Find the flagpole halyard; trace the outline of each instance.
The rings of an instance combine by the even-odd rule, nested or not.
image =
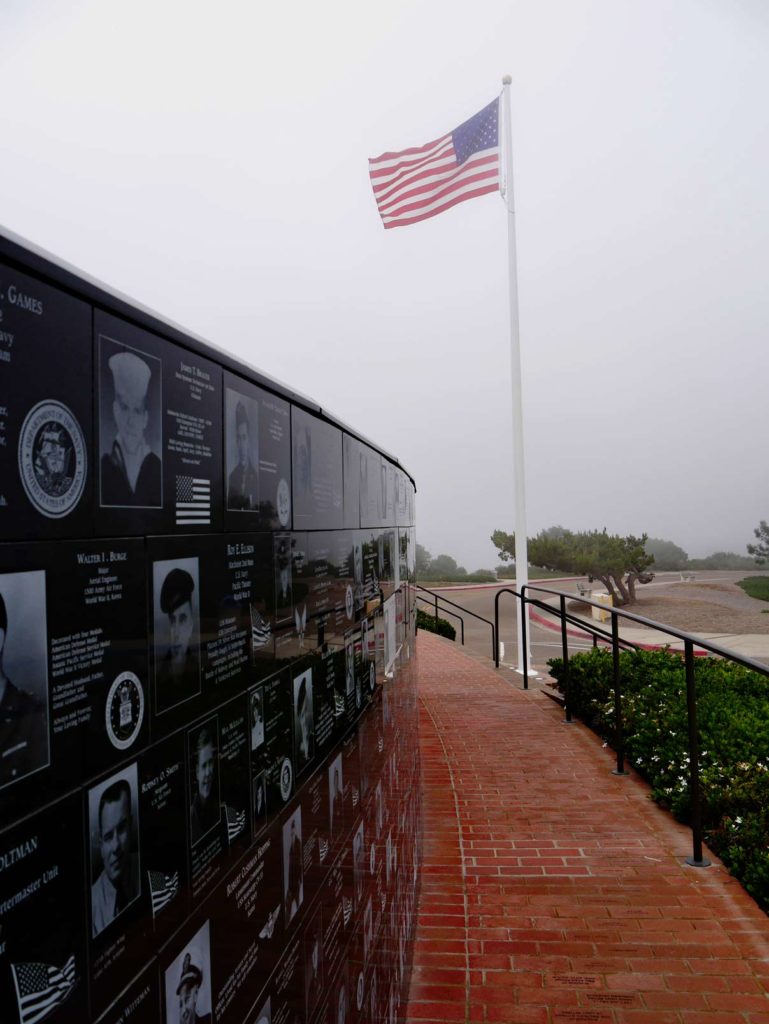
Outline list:
[[[502,111],[501,126],[504,139],[505,198],[508,226],[508,252],[511,370],[515,523],[515,555],[516,589],[520,592],[522,587],[528,584],[528,564],[522,403],[522,387],[517,272],[517,260],[513,176],[512,128],[510,97],[511,76],[505,74],[503,78]],[[528,605],[524,611],[523,602],[517,601],[517,636],[518,672],[524,672],[523,617],[525,613],[527,645],[526,660],[530,665],[529,640],[529,616]]]

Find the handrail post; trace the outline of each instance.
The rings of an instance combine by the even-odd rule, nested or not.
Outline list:
[[[434,596],[434,602],[435,610],[434,615],[435,625],[435,629],[436,635],[438,632],[439,625],[438,604],[438,597],[436,593]]]
[[[622,776],[629,774],[624,770],[624,740],[622,722],[622,708],[620,686],[619,636],[618,627],[618,617],[616,611],[612,610],[612,645],[613,667],[615,732],[616,767],[611,774]]]
[[[494,647],[495,645],[494,658],[495,668],[499,669],[500,661],[500,654],[499,649],[500,645],[498,640],[499,634],[499,599],[502,591],[498,590],[495,595],[494,604]]]
[[[460,615],[460,623],[461,643],[464,647],[465,642],[464,627],[464,620]]]
[[[525,606],[527,599],[524,592],[525,586],[521,593],[521,628],[522,650],[523,682],[523,688],[528,691],[528,651],[527,634]]]
[[[566,596],[561,594],[560,601],[561,627],[562,645],[562,656],[564,667],[564,698],[565,724],[572,724],[571,703],[571,694],[569,661],[567,631],[566,622]]]
[[[689,742],[689,764],[692,838],[693,842],[693,854],[685,860],[691,866],[703,867],[710,866],[711,862],[703,856],[702,813],[699,768],[699,742],[697,722],[697,707],[693,644],[691,640],[685,640],[685,664]]]

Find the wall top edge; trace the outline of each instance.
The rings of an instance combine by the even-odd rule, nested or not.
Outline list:
[[[414,477],[392,453],[340,419],[312,398],[232,355],[222,348],[151,309],[0,224],[0,257],[13,264],[20,270],[27,271],[72,294],[187,348],[199,355],[214,359],[227,369],[242,376],[322,418],[373,449],[404,471],[416,489]]]

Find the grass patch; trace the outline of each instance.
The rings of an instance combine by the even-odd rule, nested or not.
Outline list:
[[[739,581],[738,585],[750,596],[756,599],[769,602],[769,576],[754,576]]]

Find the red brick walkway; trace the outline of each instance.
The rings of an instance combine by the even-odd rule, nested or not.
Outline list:
[[[612,756],[584,727],[562,725],[562,711],[540,694],[523,692],[442,640],[420,632],[417,664],[421,702],[421,743],[424,778],[425,852],[413,975],[407,1010],[407,1021],[487,1021],[532,1024],[769,1024],[769,920],[717,862],[710,868],[688,868],[683,861],[691,851],[690,833],[650,802],[647,788],[634,777],[614,777]]]

